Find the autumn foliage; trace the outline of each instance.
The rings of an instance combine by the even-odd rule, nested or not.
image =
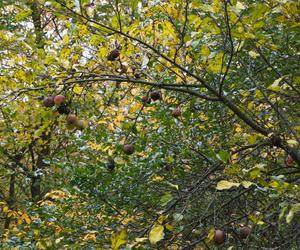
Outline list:
[[[0,238],[0,249],[218,249],[299,249],[300,206],[299,187],[300,174],[299,125],[300,92],[299,55],[299,2],[290,0],[254,1],[245,0],[203,1],[196,0],[140,1],[43,0],[15,1],[0,1]]]

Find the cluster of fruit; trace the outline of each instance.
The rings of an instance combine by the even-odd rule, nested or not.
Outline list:
[[[223,230],[217,229],[214,233],[214,237],[213,239],[216,244],[223,244],[225,242],[226,238],[226,234]],[[238,234],[241,239],[246,239],[251,233],[252,229],[248,226],[243,226],[238,229]]]
[[[150,102],[152,101],[156,101],[160,99],[161,99],[161,93],[158,91],[157,90],[150,92],[150,95],[148,96],[144,96],[141,98],[144,105],[152,103]],[[108,54],[107,59],[109,61],[115,61],[120,55],[120,50],[118,49],[114,49]],[[125,144],[123,147],[123,152],[128,155],[130,155],[134,153],[134,146],[131,144]],[[180,109],[176,108],[178,109],[173,110],[171,114],[174,118],[178,118],[181,114],[181,113]],[[136,78],[139,78],[139,75],[136,73],[134,74]],[[123,67],[122,69],[122,73],[124,71]]]
[[[61,95],[58,95],[54,96],[49,96],[45,98],[44,97],[43,103],[45,107],[50,107],[57,106],[57,110],[59,114],[66,114],[67,116],[66,121],[69,129],[74,128],[76,128],[75,127],[81,130],[82,130],[88,127],[88,123],[84,120],[78,119],[76,115],[75,114],[71,114],[67,104],[65,102],[65,96]]]
[[[141,99],[144,104],[144,105],[149,104],[153,101],[156,101],[161,99],[161,95],[160,91],[155,90],[155,91],[150,92],[149,96],[143,96]],[[131,144],[125,144],[123,147],[123,152],[128,155],[130,155],[134,153],[134,146]],[[181,114],[181,113],[180,109],[176,108],[178,109],[174,109],[171,114],[174,118],[178,118]]]
[[[158,91],[157,90],[150,92],[150,95],[148,96],[143,96],[141,99],[144,104],[150,104],[152,100],[153,101],[156,101],[161,99],[161,93]],[[171,113],[171,114],[174,118],[178,118],[181,114],[181,110],[178,108],[174,109]]]

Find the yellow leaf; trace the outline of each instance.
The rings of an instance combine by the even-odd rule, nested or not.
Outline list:
[[[95,143],[91,142],[89,142],[88,145],[94,150],[100,150],[103,148],[101,146]]]
[[[207,236],[208,241],[212,241],[214,237],[215,231],[216,230],[212,228],[212,230],[211,228]]]
[[[77,94],[81,94],[83,89],[83,87],[81,87],[77,85],[75,87],[74,85],[73,92]]]
[[[40,232],[39,230],[35,229],[33,231],[34,236],[39,236]]]
[[[96,235],[93,233],[89,233],[85,235],[83,239],[85,241],[92,241],[96,242]]]
[[[97,56],[101,59],[107,56],[108,52],[108,49],[104,47],[100,47],[100,48],[97,53]]]
[[[158,221],[159,224],[164,224],[162,223],[166,220],[167,216],[164,215],[160,215],[157,221]]]
[[[135,241],[138,242],[143,242],[148,239],[144,237],[145,238],[136,238]]]
[[[24,9],[26,10],[23,10],[16,14],[15,18],[17,22],[18,21],[19,22],[24,20],[29,16],[31,15],[32,11],[28,9]]]
[[[179,190],[179,186],[171,183],[169,182],[167,182],[167,184],[176,189]]]
[[[279,78],[274,81],[272,85],[271,83],[270,87],[269,85],[267,89],[275,91],[279,91],[280,89],[279,83],[287,76],[283,76]]]
[[[80,25],[82,24],[78,25],[78,33],[79,37],[81,37],[87,34],[88,34],[88,29],[86,25]]]
[[[232,6],[231,9],[237,14],[238,14],[247,7],[242,3],[238,1],[237,0],[236,6]]]
[[[130,249],[142,242],[146,241],[148,238],[144,237],[145,238],[135,238],[135,242],[134,243],[129,245],[131,248]]]
[[[200,54],[205,57],[209,56],[210,54],[210,50],[207,46],[203,46],[200,51]]]
[[[278,188],[280,186],[279,182],[275,181],[271,181],[269,185],[270,185],[270,187],[274,188]]]
[[[236,51],[240,51],[242,48],[244,44],[244,41],[240,41],[242,42],[238,42],[240,43],[236,45],[235,50]]]
[[[160,181],[164,180],[164,177],[157,175],[155,176],[153,176],[152,179],[154,181]]]
[[[135,220],[132,218],[126,218],[124,219],[123,219],[121,223],[124,225],[126,225],[130,222],[133,222]]]
[[[140,103],[136,103],[132,105],[131,105],[128,111],[128,113],[130,113],[131,114],[136,112],[141,109],[141,104]]]
[[[65,237],[59,237],[61,238],[57,238],[55,241],[55,244],[59,244],[64,238]]]
[[[138,88],[134,88],[131,90],[131,94],[134,96],[136,96],[140,94],[140,89]]]
[[[102,37],[99,35],[94,35],[92,36],[91,37],[89,43],[94,46],[99,46],[101,42],[105,41],[104,40],[103,37]]]
[[[61,58],[66,58],[70,55],[71,51],[71,49],[69,48],[62,48],[62,49],[60,53]]]
[[[172,231],[170,232],[174,231],[174,227],[170,224],[167,223],[165,226],[167,230]]]
[[[39,240],[36,244],[36,248],[39,249],[43,250],[46,249],[45,245],[40,241]]]
[[[46,200],[47,198],[54,199],[60,199],[67,198],[69,195],[66,193],[60,190],[55,190],[48,192],[44,197]]]
[[[237,125],[237,127],[235,129],[236,132],[238,133],[242,132],[242,129],[240,125]]]
[[[213,0],[213,4],[212,5],[214,13],[219,13],[221,9],[221,5],[219,0]]]
[[[125,229],[122,229],[121,231],[114,234],[113,234],[111,239],[112,245],[112,249],[115,250],[119,249],[119,247],[125,243],[126,243],[126,240],[127,234]]]
[[[64,45],[68,44],[70,39],[71,38],[67,35],[64,36],[62,41]]]
[[[252,33],[247,32],[247,33],[244,34],[244,37],[247,38],[254,39],[255,37],[256,36]]]
[[[292,209],[291,209],[286,217],[286,222],[289,224],[292,220],[294,216],[294,213]]]
[[[24,214],[20,217],[28,224],[32,223],[31,222],[31,220],[30,217],[26,214]]]
[[[6,213],[9,211],[9,208],[6,206],[4,206],[2,210],[5,214]]]
[[[293,205],[292,206],[287,216],[286,217],[286,221],[287,223],[291,223],[291,222],[293,219],[294,218],[294,214],[298,213],[300,210],[300,203],[297,203]]]
[[[250,51],[249,52],[250,57],[255,58],[259,57],[260,55],[254,51],[252,50]]]
[[[243,181],[242,183],[243,187],[247,189],[248,188],[255,183],[248,181]]]
[[[164,227],[161,225],[158,225],[154,226],[151,230],[149,234],[149,239],[151,244],[155,244],[164,238]]]
[[[119,157],[115,157],[115,159],[114,159],[117,164],[125,164],[125,162],[123,158]]]
[[[231,158],[232,163],[236,163],[239,157],[238,153],[236,153],[232,155]]]
[[[217,188],[215,189],[220,190],[225,190],[229,189],[233,187],[239,187],[240,185],[240,183],[236,183],[227,181],[226,180],[222,180],[217,183]]]
[[[16,213],[15,212],[10,210],[7,214],[7,217],[16,217]]]
[[[291,140],[287,140],[287,143],[293,146],[295,146],[299,143],[295,140],[289,139]]]
[[[217,54],[214,59],[211,60],[207,68],[208,70],[209,71],[213,73],[220,73],[221,69],[222,69],[223,59],[223,53],[221,52]]]
[[[262,98],[263,96],[262,92],[260,90],[256,90],[255,93],[255,97],[258,98]]]

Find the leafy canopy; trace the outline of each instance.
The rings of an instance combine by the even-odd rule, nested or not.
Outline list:
[[[208,246],[213,248],[215,229],[223,230],[227,235],[224,245],[228,248],[259,248],[274,247],[296,249],[300,244],[298,235],[300,206],[299,199],[300,158],[299,143],[299,41],[299,2],[290,0],[251,1],[247,0],[202,1],[190,0],[147,1],[51,0],[31,0],[21,1],[3,0],[0,4],[0,228],[1,248],[72,249],[201,249]],[[51,98],[57,95],[65,96],[64,104],[44,106],[44,98]],[[251,227],[251,234],[245,240],[239,233],[242,226]],[[124,144],[133,145],[132,154],[123,151]],[[76,122],[67,121],[67,114],[76,114]]]

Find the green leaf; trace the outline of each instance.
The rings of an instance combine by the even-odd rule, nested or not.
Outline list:
[[[183,215],[179,213],[175,213],[173,216],[174,220],[177,222],[181,221],[183,219]]]
[[[17,22],[18,21],[19,22],[24,20],[31,15],[32,11],[28,9],[24,9],[26,10],[23,10],[16,14],[15,18]]]
[[[224,162],[227,162],[230,158],[230,153],[226,151],[222,150],[220,151],[218,151],[220,152],[216,155],[218,159]]]
[[[160,201],[162,206],[166,206],[173,198],[172,194],[170,193],[166,193],[161,197]]]

